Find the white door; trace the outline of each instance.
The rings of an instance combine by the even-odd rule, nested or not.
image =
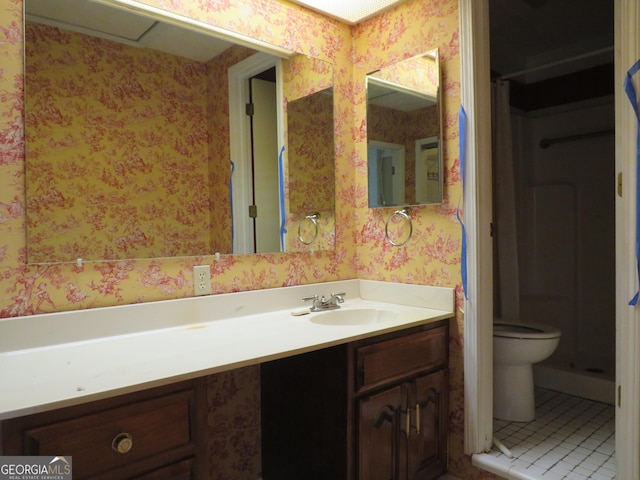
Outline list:
[[[250,206],[254,204],[253,165],[254,161],[252,151],[266,152],[271,148],[264,143],[253,149],[251,118],[246,113],[246,105],[251,102],[250,87],[250,79],[273,67],[276,69],[275,98],[275,105],[282,105],[281,71],[279,59],[266,53],[257,53],[229,68],[228,72],[229,84],[230,155],[233,167],[232,186],[233,254],[256,253],[254,221],[249,214]],[[282,119],[277,108],[273,108],[275,117],[259,122],[267,124],[276,132],[272,134],[263,133],[256,136],[259,141],[271,139],[278,145],[283,145]],[[280,244],[268,250],[276,253],[280,250]],[[277,151],[276,151],[274,173],[277,177]],[[278,219],[274,219],[275,229],[278,229]],[[268,100],[266,104],[273,104],[272,100]],[[267,246],[260,249],[267,252]],[[262,98],[256,99],[261,104]]]
[[[256,208],[256,215],[254,219],[255,253],[276,252],[280,251],[279,224],[278,152],[277,134],[276,97],[276,83],[252,77],[251,82],[251,97],[253,105],[252,133],[253,181],[254,182],[253,201]]]
[[[405,195],[405,146],[386,142],[370,141],[368,148],[368,160],[370,167],[368,172],[370,189],[369,192],[369,202],[370,206],[397,206],[406,204]]]

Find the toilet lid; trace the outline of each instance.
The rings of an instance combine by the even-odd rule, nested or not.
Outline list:
[[[495,322],[493,325],[493,336],[496,337],[510,338],[531,339],[546,339],[559,337],[561,335],[561,331],[554,327],[538,324],[519,323],[499,322]]]

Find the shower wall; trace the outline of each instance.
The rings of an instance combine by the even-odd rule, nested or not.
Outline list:
[[[614,107],[612,98],[513,116],[515,151],[519,190],[518,220],[521,320],[550,324],[563,330],[561,340],[555,353],[548,362],[563,369],[594,373],[613,378],[615,371],[615,230],[614,199],[616,182],[614,164],[614,135],[607,135],[553,144],[547,148],[540,147],[540,140],[606,131],[614,129]]]

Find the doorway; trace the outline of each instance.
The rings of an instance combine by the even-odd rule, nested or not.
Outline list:
[[[492,411],[492,391],[485,386],[492,376],[492,347],[493,295],[491,266],[492,242],[490,231],[492,211],[479,200],[491,195],[491,173],[483,159],[490,158],[491,147],[487,140],[490,136],[488,112],[490,66],[489,59],[489,1],[465,1],[460,2],[462,75],[461,99],[467,117],[467,174],[465,190],[465,220],[469,238],[468,245],[468,299],[465,303],[465,403],[467,414],[465,421],[465,450],[471,454],[488,451],[493,440]],[[636,62],[640,53],[640,45],[637,39],[637,26],[640,20],[640,6],[637,0],[629,2],[615,2],[615,120],[616,175],[619,179],[623,195],[616,195],[616,440],[617,478],[637,478],[639,469],[637,453],[640,418],[637,404],[640,396],[638,369],[640,361],[637,346],[640,342],[640,329],[636,328],[639,316],[637,308],[628,307],[629,299],[638,288],[634,246],[635,236],[635,198],[636,118],[622,91],[623,80],[627,69]]]
[[[494,275],[494,317],[510,321],[549,325],[561,331],[560,343],[550,358],[535,366],[536,384],[572,395],[613,403],[615,372],[615,246],[614,131],[615,127],[613,41],[613,3],[602,4],[599,0],[552,2],[489,0],[492,88],[496,101],[493,109]],[[532,43],[529,38],[547,36],[545,41]],[[591,383],[598,384],[599,388],[590,389]],[[604,379],[609,381],[606,393]]]
[[[263,253],[276,252],[280,250],[279,220],[280,215],[278,163],[277,106],[277,86],[275,72],[275,66],[249,79],[250,97],[251,152],[252,162],[251,176],[253,201],[248,214],[253,220],[253,253]]]
[[[368,144],[368,154],[367,158],[371,165],[368,170],[369,199],[369,205],[385,206],[392,205],[400,205],[405,203],[405,146],[397,144],[371,140]]]
[[[280,194],[278,175],[278,145],[283,145],[282,117],[278,105],[282,105],[282,89],[280,59],[268,54],[257,53],[228,69],[229,92],[230,154],[232,166],[231,186],[233,229],[233,254],[280,252],[284,247],[280,236],[279,219],[281,214],[279,202]],[[253,110],[258,113],[252,117],[247,114],[247,105],[252,103],[252,98],[263,105]],[[260,220],[256,221],[256,209]],[[269,183],[263,187],[263,180]]]

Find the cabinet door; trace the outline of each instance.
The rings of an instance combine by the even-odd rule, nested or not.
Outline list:
[[[409,396],[409,410],[411,414],[411,435],[409,436],[407,458],[408,480],[431,480],[437,478],[446,471],[446,450],[448,419],[448,375],[446,369],[416,379],[412,384]]]
[[[405,411],[407,384],[392,387],[379,393],[365,397],[358,401],[358,480],[399,480],[405,477],[405,467],[399,459],[400,442],[406,442],[403,425],[406,418]]]

